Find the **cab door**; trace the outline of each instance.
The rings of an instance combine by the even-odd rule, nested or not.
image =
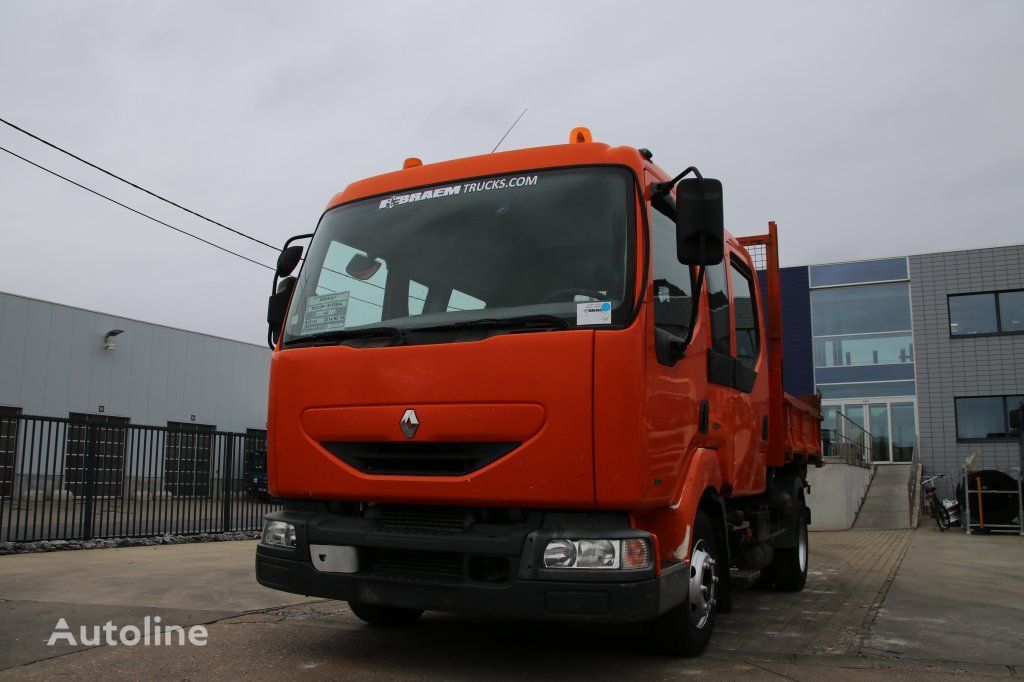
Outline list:
[[[729,243],[722,263],[708,268],[706,278],[711,341],[708,353],[708,397],[711,419],[711,437],[718,446],[723,462],[725,477],[734,494],[747,494],[763,490],[768,437],[767,356],[762,340],[764,336],[755,276],[741,250]]]
[[[674,216],[669,216],[670,206],[658,207],[648,204],[650,232],[651,270],[647,311],[646,395],[646,426],[648,474],[648,495],[654,498],[676,494],[678,481],[699,433],[701,406],[705,391],[705,380],[703,326],[693,308],[699,303],[694,297],[695,280],[693,268],[678,262]],[[691,342],[683,358],[670,350],[670,344]]]

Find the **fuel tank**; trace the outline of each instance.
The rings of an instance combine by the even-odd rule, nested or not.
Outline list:
[[[497,506],[546,506],[589,508],[595,505],[593,429],[593,330],[503,334],[476,341],[372,348],[338,345],[277,350],[272,358],[269,420],[269,477],[271,492],[281,498]]]

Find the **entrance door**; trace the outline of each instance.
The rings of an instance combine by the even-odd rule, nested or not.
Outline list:
[[[211,485],[211,463],[213,451],[214,426],[191,423],[169,422],[166,437],[164,468],[164,489],[175,497],[209,497]]]
[[[876,463],[909,462],[912,457],[913,448],[916,436],[915,403],[912,397],[866,399],[856,402],[835,400],[823,402],[822,409],[824,416],[834,415],[836,411],[843,413],[848,419],[865,429],[872,436],[870,445],[872,460]]]
[[[19,421],[17,417],[22,411],[18,408],[0,407],[0,497],[10,497],[13,492],[14,475],[19,425]]]
[[[99,498],[121,498],[123,493],[124,462],[129,418],[111,416],[103,414],[70,413],[70,422],[67,428],[67,440],[64,470],[64,488],[77,497],[88,494],[91,481],[93,496]],[[88,450],[91,427],[96,450],[90,460]]]

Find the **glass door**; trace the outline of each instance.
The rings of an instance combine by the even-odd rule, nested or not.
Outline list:
[[[837,440],[838,434],[830,432],[835,428],[835,413],[840,412],[848,419],[868,432],[870,439],[869,446],[872,460],[876,463],[907,462],[911,460],[916,434],[915,404],[911,398],[893,398],[891,399],[867,399],[861,402],[838,401],[822,404],[822,412],[825,420],[822,424],[822,434],[826,449]]]
[[[891,462],[891,454],[890,450],[891,444],[890,438],[889,407],[888,403],[871,403],[867,405],[869,418],[867,431],[871,434],[872,443],[871,448],[873,462]]]

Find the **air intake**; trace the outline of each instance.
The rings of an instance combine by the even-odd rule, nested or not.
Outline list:
[[[325,442],[322,446],[347,464],[365,473],[381,475],[395,475],[454,476],[467,474],[480,469],[513,451],[521,444],[517,442]]]

